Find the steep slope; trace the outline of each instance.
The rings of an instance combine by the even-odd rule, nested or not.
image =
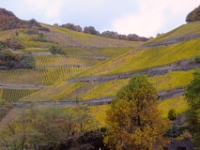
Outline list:
[[[68,100],[77,101],[75,100],[84,101],[98,99],[115,96],[116,92],[125,85],[127,84],[131,76],[128,76],[123,79],[123,75],[125,76],[132,72],[148,74],[154,70],[153,77],[147,75],[149,80],[157,89],[161,93],[166,93],[166,98],[175,97],[171,100],[173,104],[177,96],[181,95],[176,93],[176,91],[183,91],[185,86],[187,86],[193,77],[192,75],[195,68],[199,66],[199,64],[194,62],[193,58],[200,54],[200,38],[195,37],[195,39],[187,39],[184,41],[174,44],[166,46],[159,46],[134,49],[126,53],[103,62],[73,77],[78,79],[77,80],[68,80],[69,82],[64,83],[64,82],[56,84],[58,90],[54,92],[54,87],[48,87],[32,95],[23,98],[21,101],[44,101],[59,100],[70,101]],[[169,40],[173,39],[177,34],[182,39],[182,35],[179,35],[177,31],[181,31],[187,28],[189,29],[183,36],[192,36],[195,32],[199,30],[198,26],[199,22],[190,24],[184,25],[184,29],[182,26],[177,29],[166,34],[161,37],[156,38],[152,44],[166,39]],[[186,106],[184,102],[183,110],[181,107],[179,113],[185,110]],[[159,75],[159,69],[165,71]],[[108,77],[108,75],[114,75],[110,80]],[[92,80],[95,78],[101,78],[101,80]],[[80,80],[79,79],[83,79],[88,77],[88,80]],[[164,104],[160,106],[162,107],[168,104]]]
[[[157,37],[154,39],[150,40],[140,47],[142,48],[146,47],[161,46],[165,46],[182,42],[187,41],[193,39],[199,38],[200,36],[200,21],[196,21],[191,23],[185,24],[165,34],[162,34]]]

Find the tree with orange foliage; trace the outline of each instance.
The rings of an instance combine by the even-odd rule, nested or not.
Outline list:
[[[110,149],[115,150],[123,150],[121,149],[130,150],[151,150],[158,140],[162,139],[162,135],[164,134],[166,127],[165,123],[160,117],[160,115],[157,109],[157,94],[156,90],[147,80],[144,76],[137,75],[133,77],[130,81],[128,85],[123,88],[117,93],[117,97],[112,101],[109,108],[106,113],[107,115],[106,121],[108,126],[108,130],[105,137],[104,142]]]

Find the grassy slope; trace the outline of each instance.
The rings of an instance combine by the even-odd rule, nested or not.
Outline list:
[[[144,44],[155,43],[153,42],[158,43],[166,41],[169,41],[175,39],[181,38],[189,36],[191,37],[192,36],[200,35],[200,21],[196,21],[198,22],[194,22],[187,24],[185,24],[165,34],[163,34],[159,36],[158,37],[148,41]]]

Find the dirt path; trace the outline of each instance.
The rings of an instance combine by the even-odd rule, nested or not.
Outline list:
[[[0,88],[13,89],[41,89],[47,87],[44,85],[39,85],[25,84],[18,84],[4,83],[0,83]]]
[[[77,102],[73,101],[44,101],[38,102],[40,101],[34,102],[26,102],[20,101],[13,103],[14,106],[20,108],[27,108],[32,106],[38,108],[48,108],[56,106],[56,107],[60,107],[65,108],[74,106],[78,104],[78,103],[82,103],[86,104],[90,106],[94,106],[103,105],[109,104],[114,97],[105,97],[107,98],[102,98],[90,100],[81,101]],[[177,89],[162,91],[161,90],[158,94],[158,100],[162,100],[171,98],[181,96],[184,90],[184,88],[177,88]]]
[[[18,107],[14,107],[10,109],[10,111],[5,115],[7,116],[3,116],[5,117],[0,121],[0,130],[1,132],[6,125],[7,125],[18,116],[22,114],[23,113],[23,109],[17,108]]]

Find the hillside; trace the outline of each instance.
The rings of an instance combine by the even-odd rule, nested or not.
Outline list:
[[[86,70],[76,75],[70,79],[65,83],[56,83],[57,93],[53,92],[54,87],[48,87],[41,91],[20,100],[31,101],[66,100],[90,100],[95,99],[115,96],[115,93],[122,87],[127,84],[131,76],[135,73],[149,74],[155,77],[149,77],[149,81],[153,83],[157,88],[158,92],[159,91],[181,88],[187,86],[192,79],[192,73],[194,69],[199,65],[197,64],[190,65],[194,57],[198,55],[200,50],[198,43],[200,42],[200,38],[195,38],[197,39],[188,40],[167,46],[152,47],[146,48],[142,48],[134,49],[111,59],[98,64],[93,67]],[[199,22],[184,25],[151,41],[153,43],[155,43],[166,39],[170,40],[174,39],[179,32],[183,31],[187,28],[189,29],[183,36],[192,36],[194,32],[199,30]],[[183,80],[188,82],[180,82]],[[44,93],[52,93],[50,95]],[[179,37],[182,37],[180,34]]]
[[[117,91],[127,84],[132,76],[137,74],[141,74],[145,75],[150,83],[152,83],[158,92],[158,108],[163,118],[167,118],[167,113],[171,108],[175,108],[178,114],[184,113],[188,107],[182,95],[185,88],[193,78],[192,74],[197,67],[200,67],[200,64],[194,61],[194,57],[200,54],[200,30],[199,26],[200,22],[193,22],[181,26],[165,34],[163,34],[147,42],[138,42],[113,39],[82,33],[55,26],[40,23],[40,26],[49,31],[39,30],[32,34],[28,34],[27,29],[8,30],[0,31],[1,50],[6,50],[20,57],[24,54],[28,53],[34,58],[35,64],[34,68],[11,68],[8,70],[0,70],[0,99],[2,99],[3,108],[6,113],[0,113],[1,120],[0,125],[0,131],[11,121],[17,117],[29,107],[42,108],[49,108],[56,106],[65,111],[69,111],[69,107],[76,106],[78,102],[87,104],[91,106],[90,108],[93,112],[94,117],[100,121],[99,127],[105,125],[104,119],[107,105],[116,95]],[[53,53],[49,50],[53,47],[57,52]]]
[[[62,88],[70,87],[70,85],[65,85],[64,81],[81,72],[111,59],[136,48],[144,42],[138,42],[113,39],[77,32],[60,27],[48,25],[40,23],[33,19],[29,21],[24,21],[19,19],[11,12],[4,9],[0,9],[0,21],[1,25],[0,36],[0,68],[1,66],[0,75],[0,131],[12,120],[23,112],[23,108],[14,107],[15,102],[22,98],[35,93],[45,90],[46,87],[54,87],[54,91],[48,95],[59,94],[60,90],[59,86],[63,84]],[[26,68],[21,65],[22,61],[21,60],[24,56],[26,55],[33,60],[34,65],[30,68]],[[59,53],[53,53],[49,50],[52,48],[59,50]],[[26,64],[31,60],[25,60],[22,64]],[[56,90],[55,89],[55,84],[59,85]]]
[[[167,46],[169,45],[178,43],[190,40],[195,39],[200,37],[200,21],[196,21],[191,23],[185,24],[165,34],[162,34],[160,35],[154,39],[150,40],[141,46],[141,48],[146,47],[163,46]]]
[[[195,34],[198,35],[199,27],[199,22],[194,22],[194,23],[183,25],[175,30],[171,31],[144,44],[145,46],[141,46],[125,53],[102,62],[74,76],[66,81],[61,82],[45,88],[31,95],[21,98],[18,105],[25,106],[24,102],[35,102],[36,107],[45,107],[51,104],[51,102],[58,101],[62,103],[63,107],[74,104],[77,102],[84,102],[90,105],[106,104],[116,96],[117,91],[127,84],[132,75],[137,74],[143,74],[147,76],[149,81],[156,87],[159,92],[158,98],[162,100],[159,105],[159,110],[161,111],[163,118],[167,117],[166,113],[172,108],[175,108],[179,115],[189,108],[181,96],[185,88],[193,78],[192,74],[196,68],[200,66],[198,63],[194,62],[194,57],[200,54],[200,46],[199,48],[200,38],[196,36],[191,39],[186,37],[191,37]],[[185,38],[185,40],[170,45],[146,47],[147,43],[156,43],[174,39],[176,38]],[[186,28],[191,29],[186,32],[183,32]],[[104,116],[105,115],[102,111],[100,115]],[[182,35],[177,34],[180,32],[184,33]]]

